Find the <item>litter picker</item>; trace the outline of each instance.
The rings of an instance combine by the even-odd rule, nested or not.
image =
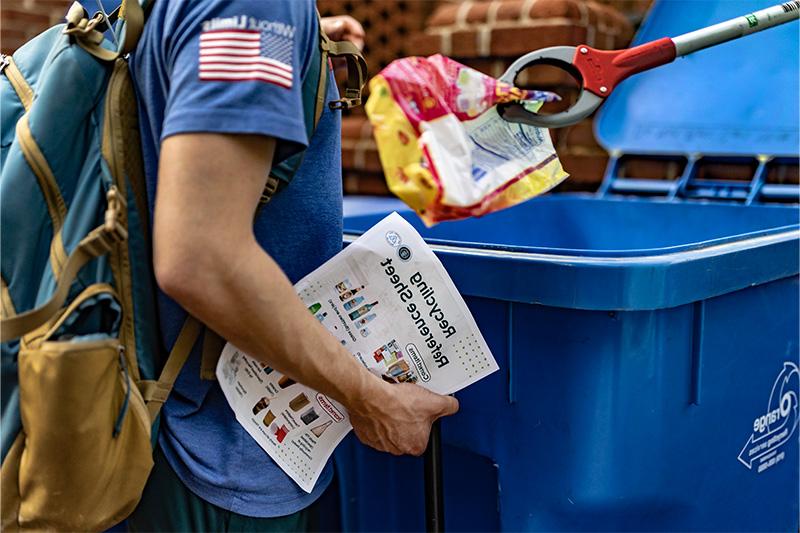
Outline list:
[[[665,37],[624,50],[598,50],[586,45],[572,46],[554,46],[531,52],[517,59],[499,79],[513,85],[520,71],[536,64],[546,64],[566,70],[581,83],[581,91],[575,104],[565,111],[549,115],[533,113],[517,103],[505,104],[498,107],[498,111],[507,121],[530,124],[538,127],[556,128],[576,124],[594,112],[621,81],[634,74],[670,63],[679,57],[795,20],[800,19],[800,0],[793,0],[674,37]]]

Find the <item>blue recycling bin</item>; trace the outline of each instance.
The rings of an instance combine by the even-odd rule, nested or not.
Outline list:
[[[598,136],[613,155],[599,195],[550,195],[489,216],[425,228],[411,211],[400,211],[435,250],[466,301],[500,366],[500,371],[457,394],[462,410],[442,423],[445,529],[455,531],[657,530],[798,531],[798,399],[800,395],[798,309],[800,233],[797,186],[768,182],[767,176],[798,167],[797,24],[792,24],[691,56],[672,65],[629,79],[610,99],[598,120]],[[390,456],[367,449],[351,436],[336,451],[343,531],[417,531],[425,529],[422,459]],[[637,39],[641,42],[705,26],[770,4],[766,2],[678,2],[656,2]],[[674,158],[684,166],[678,180],[664,181],[620,177],[627,157]],[[362,198],[345,219],[345,243],[367,229],[398,204],[384,203],[371,210]],[[749,162],[753,176],[743,183],[709,176],[708,167]],[[749,58],[759,59],[759,77],[740,78],[752,68]],[[675,87],[667,110],[663,105],[665,80]],[[729,93],[736,94],[735,105],[719,105]]]
[[[795,530],[798,509],[797,412],[798,382],[798,212],[796,206],[752,206],[587,198],[574,195],[552,195],[491,216],[425,229],[412,212],[401,212],[432,245],[464,297],[502,370],[457,394],[462,406],[459,415],[443,420],[445,525],[454,531],[535,530]],[[345,531],[424,530],[423,475],[420,460],[380,455],[350,439],[337,452]],[[344,226],[353,235],[374,225],[383,215],[349,217]]]

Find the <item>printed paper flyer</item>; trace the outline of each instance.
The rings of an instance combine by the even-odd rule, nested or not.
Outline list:
[[[496,371],[498,367],[468,309],[440,262],[412,226],[397,214],[392,213],[326,263],[296,284],[295,289],[312,314],[369,370],[390,383],[412,382],[441,394],[453,393]],[[281,468],[307,492],[311,492],[323,468],[336,446],[352,428],[346,410],[340,404],[256,361],[229,343],[223,350],[217,368],[218,380],[239,422]]]

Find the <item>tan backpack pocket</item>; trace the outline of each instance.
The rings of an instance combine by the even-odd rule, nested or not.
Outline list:
[[[21,528],[68,530],[103,530],[125,519],[137,504],[152,466],[151,429],[149,413],[129,369],[122,345],[117,336],[85,335],[66,340],[70,336],[53,337],[69,314],[90,298],[102,293],[116,297],[110,285],[98,284],[87,288],[39,341],[22,344],[19,354],[20,411],[24,435],[24,447],[21,454],[18,477],[20,499],[18,521]]]

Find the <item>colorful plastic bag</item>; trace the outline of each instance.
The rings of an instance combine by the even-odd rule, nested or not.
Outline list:
[[[561,167],[547,129],[508,122],[499,117],[495,105],[521,100],[533,112],[544,103],[559,98],[551,93],[523,90],[503,83],[441,55],[426,58],[410,57],[394,61],[370,81],[370,96],[365,108],[372,124],[387,182],[391,191],[415,210],[428,226],[443,221],[482,215],[517,204],[552,188],[568,176]]]

